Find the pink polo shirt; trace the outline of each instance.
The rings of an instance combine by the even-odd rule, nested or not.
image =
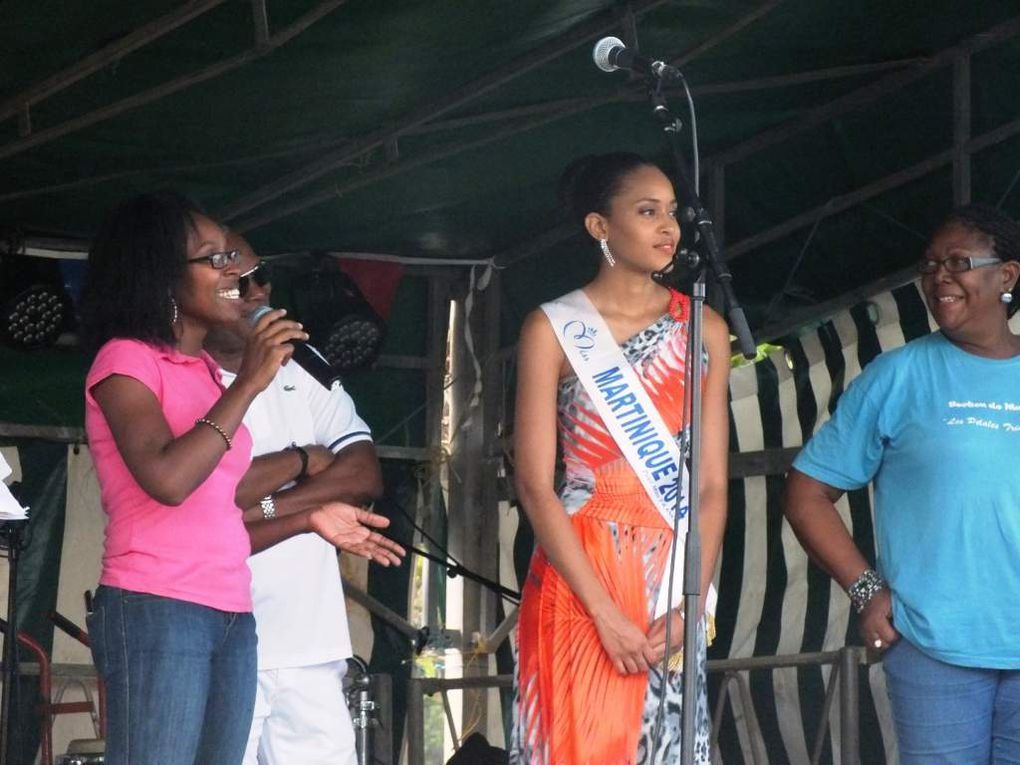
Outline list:
[[[85,427],[107,517],[101,584],[188,601],[230,612],[252,611],[249,567],[250,542],[234,497],[238,482],[250,465],[252,440],[243,424],[233,436],[233,445],[207,479],[179,506],[165,506],[148,495],[135,480],[119,453],[106,420],[92,394],[93,386],[114,374],[134,378],[151,390],[159,401],[171,432],[177,437],[194,427],[196,419],[205,415],[223,393],[216,363],[205,352],[198,358],[135,340],[115,339],[106,343],[100,350],[86,378]]]

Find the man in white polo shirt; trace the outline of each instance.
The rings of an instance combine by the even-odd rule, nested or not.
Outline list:
[[[335,548],[317,534],[302,532],[251,557],[253,602],[258,635],[258,693],[244,765],[309,765],[357,762],[352,723],[342,692],[342,680],[352,651]],[[271,385],[257,397],[243,419],[254,440],[254,468],[238,487],[238,501],[253,537],[281,526],[284,518],[330,501],[364,506],[382,494],[381,472],[369,429],[356,413],[352,400],[338,383],[329,392],[294,362],[283,366]],[[241,251],[241,294],[249,313],[268,303],[271,287],[259,262],[246,241],[232,233],[227,245]],[[242,324],[230,332],[218,332],[207,337],[205,348],[223,367],[223,382],[229,385],[241,361],[247,327]],[[336,545],[385,563],[399,562],[401,548],[363,526],[364,542],[340,523]]]

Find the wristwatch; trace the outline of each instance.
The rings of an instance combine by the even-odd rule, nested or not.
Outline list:
[[[296,480],[307,478],[308,472],[309,456],[307,450],[295,443],[296,442],[285,448],[294,451],[298,454],[301,464],[301,468]]]
[[[262,510],[264,519],[271,519],[276,517],[276,512],[275,503],[272,495],[268,495],[259,500],[259,503]]]

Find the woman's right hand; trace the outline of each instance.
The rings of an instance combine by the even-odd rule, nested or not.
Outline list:
[[[653,652],[646,635],[616,605],[612,604],[591,615],[604,650],[620,674],[634,674],[648,671],[650,658]]]
[[[859,632],[867,647],[884,652],[894,643],[899,640],[900,635],[893,625],[892,616],[891,593],[887,588],[881,588],[867,603],[859,616]]]
[[[281,366],[289,360],[293,352],[292,340],[306,341],[309,337],[298,322],[283,319],[286,313],[285,309],[277,309],[268,313],[258,321],[248,339],[235,383],[248,384],[255,393],[261,392],[270,384]]]

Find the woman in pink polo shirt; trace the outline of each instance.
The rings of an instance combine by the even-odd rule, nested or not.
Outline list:
[[[247,564],[251,544],[233,495],[250,462],[251,438],[240,422],[253,398],[267,386],[292,350],[287,340],[308,338],[297,323],[280,319],[282,311],[271,312],[256,325],[235,383],[224,390],[214,361],[201,350],[204,337],[211,327],[236,322],[240,317],[238,253],[226,249],[225,232],[190,201],[170,192],[135,197],[112,211],[93,242],[82,312],[84,337],[98,353],[86,379],[86,429],[108,519],[101,579],[89,625],[95,662],[107,686],[107,765],[226,764],[241,762],[251,718],[256,680],[256,641]]]

